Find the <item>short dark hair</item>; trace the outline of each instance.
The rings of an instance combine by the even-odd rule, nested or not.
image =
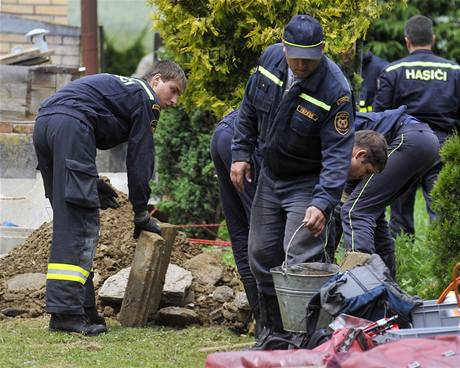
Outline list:
[[[406,23],[404,29],[404,34],[414,46],[423,46],[430,45],[433,40],[433,23],[431,19],[425,16],[421,15],[415,15],[410,18]]]
[[[187,81],[185,74],[182,68],[172,60],[161,60],[154,63],[145,73],[142,78],[149,81],[154,75],[159,74],[161,75],[161,79],[165,82],[172,80],[176,80],[180,82],[181,86],[181,91],[184,91],[186,87]]]
[[[363,130],[355,132],[355,141],[354,143],[355,147],[361,148],[366,150],[367,154],[362,163],[370,163],[374,167],[380,172],[385,168],[387,160],[388,152],[388,146],[386,141],[383,135],[375,131],[369,130]]]

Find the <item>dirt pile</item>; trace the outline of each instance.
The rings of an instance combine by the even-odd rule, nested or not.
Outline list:
[[[9,292],[6,287],[6,281],[15,275],[35,272],[46,273],[48,256],[52,237],[52,223],[45,223],[30,235],[26,241],[0,260],[0,310],[12,308],[18,311],[21,316],[28,317],[35,317],[44,313],[44,288],[32,293],[24,292]],[[133,228],[132,218],[133,214],[131,206],[126,195],[119,192],[119,198],[120,208],[101,211],[100,216],[101,223],[99,243],[93,265],[95,273],[95,282],[96,292],[106,279],[116,273],[123,268],[130,266],[135,251],[136,241],[132,238]],[[214,323],[210,317],[213,311],[222,307],[221,303],[213,299],[211,295],[215,287],[210,285],[204,285],[193,281],[192,286],[194,293],[194,299],[192,308],[199,316],[201,323],[206,324]],[[171,262],[182,267],[187,260],[203,252],[203,248],[198,245],[193,245],[186,241],[184,233],[179,232],[175,242],[171,257]],[[225,273],[216,286],[225,285],[232,287],[235,291],[241,291],[242,287],[235,269],[222,265]],[[99,307],[109,317],[118,311],[106,307],[98,300]],[[226,324],[233,327],[240,327],[242,323],[226,320]],[[221,320],[215,322],[222,324]]]

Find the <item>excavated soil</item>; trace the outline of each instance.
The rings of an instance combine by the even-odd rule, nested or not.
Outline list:
[[[0,310],[11,308],[17,311],[19,316],[28,318],[41,316],[44,312],[44,288],[31,293],[25,292],[11,292],[7,290],[5,281],[16,275],[26,273],[46,273],[48,257],[52,234],[52,223],[44,223],[41,227],[34,231],[23,244],[18,246],[6,256],[0,259]],[[100,238],[93,266],[95,273],[95,284],[96,292],[106,279],[131,264],[137,242],[132,238],[133,228],[132,218],[133,214],[131,206],[125,194],[118,192],[120,208],[100,211]],[[202,324],[206,325],[214,323],[210,318],[211,313],[223,305],[215,300],[210,296],[215,286],[200,284],[194,281],[191,286],[194,293],[194,300],[189,307],[197,313]],[[202,246],[190,244],[186,241],[184,233],[178,232],[172,253],[170,262],[183,267],[185,262],[203,251]],[[241,291],[242,289],[236,270],[223,264],[224,275],[217,285],[226,285],[231,287],[236,291]],[[98,308],[108,317],[114,317],[118,311],[117,307],[104,305],[98,299]],[[241,328],[241,322],[225,320],[219,320],[215,323],[226,324],[230,327]]]

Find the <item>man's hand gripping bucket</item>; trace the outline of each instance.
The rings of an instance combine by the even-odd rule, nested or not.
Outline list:
[[[304,263],[288,266],[288,255],[289,249],[294,238],[298,232],[304,225],[303,222],[296,230],[290,240],[286,251],[285,260],[281,266],[275,267],[270,270],[272,275],[276,292],[284,329],[291,332],[303,333],[307,332],[306,319],[306,312],[307,306],[312,297],[317,293],[324,283],[339,271],[339,267],[333,264],[316,262],[310,263]]]

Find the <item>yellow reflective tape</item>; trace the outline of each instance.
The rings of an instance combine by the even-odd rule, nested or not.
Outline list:
[[[86,277],[90,276],[89,275],[89,271],[87,271],[84,269],[80,267],[75,265],[65,264],[49,263],[48,266],[48,270],[62,270],[75,271],[80,273]]]
[[[305,100],[317,106],[322,108],[327,111],[330,111],[331,107],[332,106],[328,105],[321,101],[316,99],[315,98],[304,93],[302,93],[298,96]]]
[[[372,112],[372,106],[360,106],[359,108],[359,112]]]
[[[322,45],[324,41],[322,41],[316,44],[310,45],[303,45],[292,43],[283,39],[283,42],[288,45],[297,47],[306,48],[313,48]]]
[[[403,62],[390,66],[385,69],[386,72],[391,71],[397,69],[401,67],[411,67],[416,66],[425,67],[429,67],[446,68],[456,70],[460,70],[460,66],[455,64],[436,62],[431,62],[415,61],[413,62]]]
[[[283,81],[281,80],[262,66],[258,66],[258,69],[261,73],[262,74],[268,78],[276,84],[281,87],[283,86]]]
[[[47,279],[50,280],[56,280],[73,281],[78,282],[82,284],[84,284],[86,283],[86,279],[82,277],[73,275],[65,274],[47,274]]]

